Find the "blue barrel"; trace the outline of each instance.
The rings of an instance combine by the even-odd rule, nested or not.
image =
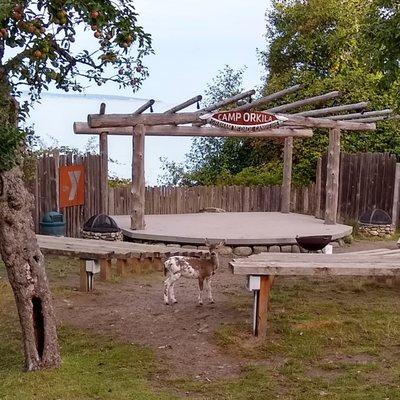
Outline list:
[[[65,236],[66,226],[63,214],[55,211],[51,211],[46,213],[43,217],[40,223],[40,232],[42,235],[59,236]]]

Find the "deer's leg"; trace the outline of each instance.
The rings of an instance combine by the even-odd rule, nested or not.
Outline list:
[[[199,290],[198,301],[199,305],[203,305],[202,295],[203,293],[204,282],[203,278],[198,277],[200,278],[198,279],[199,283]]]
[[[169,275],[166,280],[164,282],[164,302],[167,306],[169,303],[169,295],[168,297],[169,289]]]
[[[173,304],[177,303],[177,301],[175,297],[174,286],[176,282],[181,276],[181,274],[175,274],[172,278],[170,289],[170,297],[171,301]]]
[[[176,301],[174,293],[174,288],[173,286],[176,281],[181,277],[181,274],[174,274],[170,271],[169,270],[167,274],[167,278],[164,282],[164,303],[168,305],[170,300],[174,303],[176,303]]]
[[[208,298],[208,299],[210,303],[214,303],[214,300],[212,295],[211,280],[211,276],[205,278],[205,282]]]
[[[181,277],[181,273],[174,273],[176,274],[171,274],[171,276],[169,280],[168,297],[172,304],[177,303],[177,301],[175,297],[174,289],[174,285],[179,278]]]

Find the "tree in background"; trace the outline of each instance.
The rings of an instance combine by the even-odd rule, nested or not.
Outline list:
[[[184,164],[169,161],[165,158],[161,159],[164,173],[159,180],[160,184],[175,185],[188,185],[201,184],[205,185],[213,183],[220,175],[226,171],[226,165],[234,164],[226,159],[234,156],[238,162],[237,157],[240,157],[235,150],[240,150],[243,144],[241,140],[208,137],[210,138],[194,138],[190,152],[186,155],[186,159]],[[242,84],[245,67],[236,71],[226,64],[223,69],[219,71],[210,84],[208,84],[205,92],[206,98],[206,105],[214,104],[224,99],[238,94],[243,91]]]
[[[26,131],[20,128],[32,104],[39,99],[41,91],[51,87],[67,91],[82,91],[88,82],[100,85],[111,81],[122,87],[137,89],[148,72],[142,64],[142,58],[151,51],[151,39],[137,23],[137,15],[131,1],[89,0],[37,0],[17,2],[5,0],[0,3],[0,253],[5,264],[16,302],[22,330],[26,370],[35,370],[47,367],[56,367],[61,364],[56,331],[56,324],[47,277],[45,273],[43,256],[39,249],[33,229],[31,210],[33,203],[32,195],[27,192],[22,179],[21,160],[25,147],[24,142]],[[83,34],[80,30],[93,31],[93,50],[81,50]],[[30,100],[19,105],[16,100],[21,94],[22,89],[28,90]]]
[[[272,2],[272,7],[267,13],[267,50],[260,53],[260,60],[267,70],[263,91],[265,95],[299,83],[305,86],[299,92],[269,106],[275,105],[335,90],[342,91],[341,103],[350,103],[368,100],[372,109],[393,108],[398,110],[400,106],[400,13],[398,1],[390,0],[281,0]],[[282,143],[274,139],[214,140],[203,139],[195,141],[188,158],[189,167],[183,175],[189,184],[217,184],[221,183],[236,184],[275,184],[280,182],[282,166]],[[379,122],[377,132],[360,132],[343,134],[342,149],[348,152],[363,152],[367,151],[388,152],[400,155],[400,132],[399,121],[389,121]],[[307,139],[294,140],[293,169],[293,182],[299,185],[308,184],[314,177],[317,159],[327,151],[328,139],[326,132],[315,130],[314,137]],[[213,85],[209,86],[213,93],[219,94],[226,89],[224,74],[229,79],[229,71],[222,70]],[[179,182],[179,170],[175,169],[175,182]],[[333,100],[325,106],[336,105]],[[236,142],[239,146],[227,146]]]
[[[255,142],[249,139],[235,138],[223,138],[206,137],[194,139],[190,151],[186,156],[185,163],[179,163],[165,159],[161,159],[164,173],[159,179],[159,184],[172,185],[185,185],[189,186],[198,185],[210,185],[214,184],[225,185],[248,185],[275,184],[279,182],[279,174],[282,170],[280,166],[276,165],[259,168],[263,164],[262,155],[257,156],[257,148],[254,146]],[[227,65],[216,74],[216,76],[207,87],[205,92],[207,105],[214,104],[229,97],[236,95],[244,91],[243,84],[243,76],[245,68],[235,70]]]
[[[360,0],[311,0],[306,2],[298,1],[274,1],[272,10],[267,14],[267,39],[270,44],[266,52],[261,55],[267,71],[265,93],[272,92],[297,83],[302,83],[305,87],[297,96],[302,97],[315,95],[335,89],[342,91],[342,103],[350,103],[365,100],[370,102],[371,108],[378,109],[391,107],[396,109],[400,106],[398,94],[400,82],[398,31],[394,33],[393,26],[399,26],[400,9],[396,1],[371,0],[367,2]],[[388,152],[400,155],[400,131],[398,122],[394,121],[378,122],[378,131],[343,135],[342,150],[350,152],[363,152],[367,151]],[[316,130],[312,139],[296,140],[294,150],[294,175],[298,183],[307,183],[314,175],[316,161],[327,149],[327,133]]]
[[[388,82],[398,82],[400,63],[400,5],[398,1],[388,0],[374,0],[370,6],[366,15],[366,22],[363,34],[364,43],[367,53],[365,55],[369,61],[369,65],[373,68],[377,68],[384,73],[384,80],[388,79]]]

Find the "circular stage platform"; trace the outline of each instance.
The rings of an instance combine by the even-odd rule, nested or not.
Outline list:
[[[283,245],[296,244],[295,236],[332,235],[332,242],[352,234],[352,227],[340,224],[332,225],[325,225],[323,221],[312,216],[292,213],[284,214],[277,212],[228,212],[222,213],[171,214],[167,215],[149,215],[145,216],[146,230],[130,230],[130,216],[113,216],[125,236],[135,240],[155,242],[203,245],[205,237],[211,240],[226,240],[226,244],[236,246],[267,245]]]

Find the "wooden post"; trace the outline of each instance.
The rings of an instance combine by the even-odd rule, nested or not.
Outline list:
[[[267,321],[268,305],[270,293],[273,281],[270,276],[266,275],[262,275],[260,278],[260,289],[258,295],[257,301],[256,324],[256,336],[257,336],[262,338],[266,336],[267,326]]]
[[[88,292],[89,291],[87,275],[86,268],[86,261],[85,259],[81,259],[80,262],[80,291],[84,292]]]
[[[393,198],[392,219],[392,226],[396,229],[399,217],[399,210],[400,180],[400,163],[396,163],[395,181],[394,186]]]
[[[108,214],[108,136],[107,132],[104,132],[99,135],[100,140],[99,141],[100,156],[101,168],[100,175],[101,173],[100,182],[101,209],[102,213]]]
[[[144,162],[145,140],[145,130],[144,125],[136,125],[133,130],[133,145],[132,168],[132,187],[131,191],[132,199],[131,225],[131,229],[136,230],[141,230],[145,228],[144,214],[145,210],[145,181]]]
[[[141,260],[137,258],[131,258],[129,261],[130,269],[131,267],[132,272],[136,274],[140,274],[142,271],[141,264]]]
[[[99,146],[101,167],[100,174],[101,174],[100,179],[100,196],[101,212],[107,214],[108,214],[108,133],[105,131],[100,133],[99,138]],[[106,106],[103,102],[100,107],[100,114],[104,115]]]
[[[103,281],[107,281],[111,280],[112,272],[111,260],[107,259],[100,259],[100,279]]]
[[[336,224],[337,219],[338,201],[340,162],[340,138],[341,134],[340,129],[333,128],[329,132],[329,146],[327,168],[326,197],[325,224],[331,225]]]
[[[322,216],[321,210],[321,206],[322,186],[321,188],[322,182],[322,160],[320,157],[317,162],[316,177],[316,202],[315,217],[317,218],[321,218]]]
[[[117,275],[121,277],[125,277],[127,275],[128,271],[128,260],[126,259],[117,259]]]
[[[284,154],[283,177],[282,188],[281,211],[283,213],[290,213],[291,186],[292,172],[292,165],[293,143],[293,137],[285,137],[284,148]]]

